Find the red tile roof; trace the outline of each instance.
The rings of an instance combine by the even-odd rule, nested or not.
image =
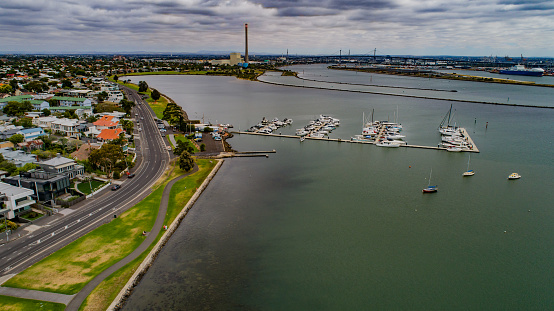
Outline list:
[[[115,117],[111,116],[101,116],[103,117],[93,123],[96,126],[109,127],[113,127],[118,125],[119,121],[114,122],[114,121],[111,120]]]
[[[117,129],[103,129],[99,135],[98,134],[97,138],[105,140],[111,140],[119,138],[119,134],[123,132],[124,131],[120,128],[115,128]]]

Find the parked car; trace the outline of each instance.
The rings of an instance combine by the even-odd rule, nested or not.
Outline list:
[[[133,173],[129,174],[127,174],[129,175],[126,177],[131,178],[135,177],[135,174]]]
[[[165,132],[168,131],[164,128],[161,128],[160,131],[161,132]]]
[[[112,192],[113,191],[120,189],[122,187],[118,184],[114,184],[111,188]]]

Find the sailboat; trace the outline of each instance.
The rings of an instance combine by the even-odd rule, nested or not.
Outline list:
[[[469,156],[467,168],[466,172],[463,173],[464,178],[466,176],[473,176],[475,174],[474,170],[469,170],[470,158],[470,153]]]
[[[424,193],[433,193],[438,191],[437,186],[433,186],[429,185],[431,184],[432,168],[431,170],[429,180],[428,186],[421,191]]]

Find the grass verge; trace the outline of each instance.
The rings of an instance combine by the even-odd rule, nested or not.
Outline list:
[[[44,310],[55,311],[60,310],[60,311],[64,310],[66,306],[64,304],[34,300],[14,297],[8,296],[0,296],[0,310],[7,311],[27,311]]]
[[[162,236],[165,231],[160,231],[155,242],[143,253],[136,259],[111,275],[102,282],[87,298],[80,309],[89,311],[94,310],[106,310],[126,283]],[[198,159],[197,163],[199,167],[199,171],[188,177],[186,177],[175,183],[171,190],[168,205],[168,209],[165,220],[165,224],[170,224],[175,220],[177,216],[192,196],[196,188],[199,187],[215,166],[217,162],[212,160],[202,159]],[[179,175],[183,173],[180,169],[176,168],[170,179],[175,175]]]
[[[77,240],[7,281],[3,286],[29,289],[68,294],[75,294],[87,283],[104,270],[132,252],[144,239],[141,233],[143,230],[150,231],[156,217],[164,186],[172,179],[184,173],[177,167],[156,190],[145,199],[109,223],[102,226]],[[197,160],[200,170],[196,173],[184,178],[177,183],[171,194],[166,223],[173,221],[180,210],[193,194],[195,189],[200,185],[215,165],[215,161],[205,160]],[[183,191],[183,187],[190,190],[181,194],[177,192]]]
[[[3,286],[29,289],[68,294],[74,294],[81,290],[83,286],[104,270],[129,254],[146,238],[141,235],[142,231],[150,231],[155,221],[164,186],[170,179],[166,179],[155,191],[142,201],[109,223],[101,226],[44,259],[7,281]]]

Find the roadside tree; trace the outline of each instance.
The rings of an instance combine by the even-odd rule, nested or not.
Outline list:
[[[146,92],[148,89],[148,84],[144,81],[139,81],[139,90],[137,91],[142,92]]]
[[[133,101],[131,101],[123,99],[119,103],[121,107],[121,109],[122,107],[126,114],[130,114],[132,109],[135,105],[135,102]]]
[[[121,146],[114,144],[105,144],[99,149],[93,150],[90,154],[88,161],[95,167],[101,169],[104,173],[105,171],[109,177],[112,172],[117,162],[124,160],[124,155]]]
[[[159,100],[161,96],[159,92],[155,89],[153,89],[151,93],[151,98],[155,101]]]
[[[188,151],[183,151],[180,156],[179,159],[179,167],[187,172],[191,170],[194,166],[194,160],[190,153],[186,152]]]

